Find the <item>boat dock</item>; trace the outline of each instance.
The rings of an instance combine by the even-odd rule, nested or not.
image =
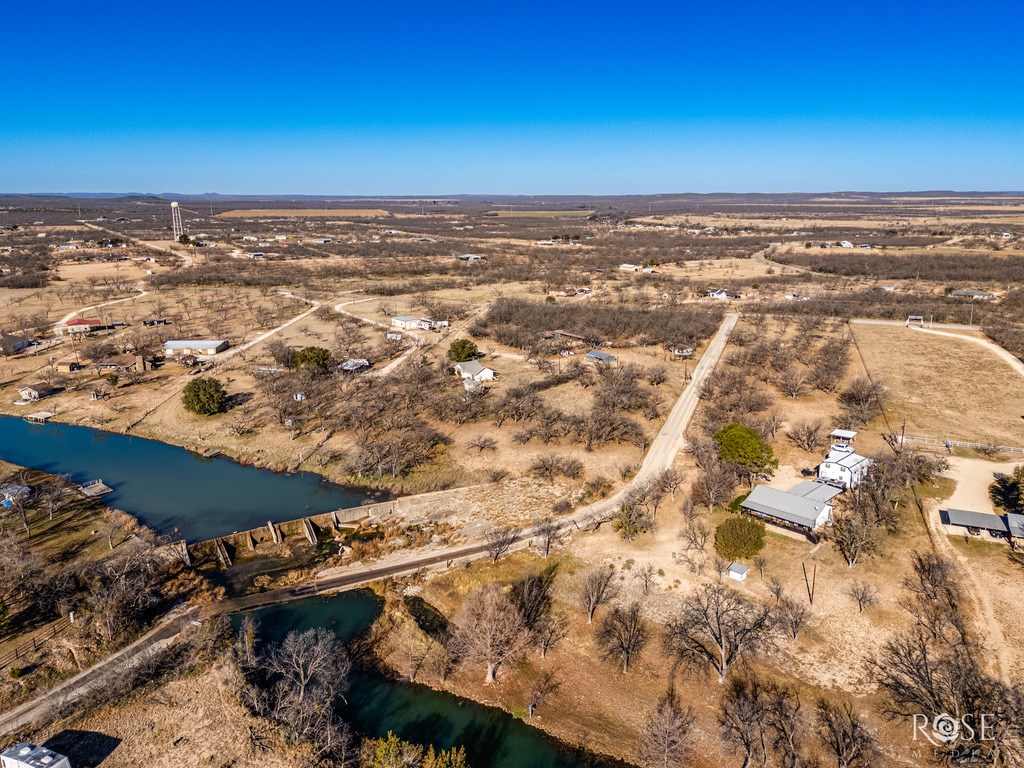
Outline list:
[[[98,479],[82,485],[78,488],[84,496],[94,498],[112,492],[113,489],[105,484],[102,480]]]

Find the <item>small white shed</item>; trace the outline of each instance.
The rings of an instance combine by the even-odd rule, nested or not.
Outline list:
[[[733,562],[728,567],[728,574],[731,579],[739,581],[745,581],[749,568],[741,563]]]

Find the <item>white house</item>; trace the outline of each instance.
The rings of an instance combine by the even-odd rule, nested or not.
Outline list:
[[[0,767],[5,768],[73,768],[68,758],[49,749],[25,742],[21,742],[12,746],[0,753]]]
[[[33,383],[20,388],[18,391],[21,398],[28,401],[37,401],[46,397],[54,393],[55,389],[44,383]]]
[[[731,579],[739,581],[745,581],[749,568],[741,563],[733,562],[728,565],[728,574]]]
[[[836,429],[830,435],[833,441],[829,453],[819,466],[817,475],[819,480],[845,488],[856,487],[865,476],[873,462],[869,459],[856,453],[853,447],[853,441],[857,433],[851,430]]]
[[[392,327],[393,327],[405,330],[413,330],[418,328],[419,326],[420,319],[413,316],[399,316],[392,318],[391,323]]]
[[[489,381],[495,379],[497,375],[495,371],[485,366],[474,360],[463,362],[454,364],[454,369],[464,380],[467,379],[477,382]]]
[[[847,240],[842,240],[839,244],[841,248],[853,248],[854,246],[852,242]]]
[[[619,269],[621,271],[635,272],[639,272],[643,269],[641,266],[627,263],[622,263],[624,264],[620,264]]]
[[[730,293],[723,289],[709,289],[706,294],[707,297],[718,300],[726,300],[731,298]]]
[[[229,344],[227,340],[170,340],[164,343],[164,353],[166,357],[203,356],[211,356],[228,348]]]
[[[484,258],[479,254],[467,253],[457,255],[456,259],[468,262],[473,262],[480,261]]]

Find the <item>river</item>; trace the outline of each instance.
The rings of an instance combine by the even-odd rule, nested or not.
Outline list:
[[[503,711],[424,686],[393,679],[381,673],[355,670],[341,713],[360,733],[372,737],[383,737],[390,731],[408,741],[444,748],[462,745],[466,750],[468,763],[475,768],[609,768],[612,763],[597,763],[584,760],[519,719]],[[314,598],[254,611],[249,614],[258,622],[261,640],[278,641],[291,631],[321,627],[330,628],[344,641],[350,641],[365,632],[380,613],[380,602],[372,592],[362,590],[324,598]]]
[[[15,417],[0,417],[0,458],[10,463],[54,473],[70,475],[78,483],[101,478],[114,491],[102,498],[107,505],[125,511],[160,534],[179,533],[189,541],[204,540],[234,532],[258,527],[270,520],[277,522],[359,505],[366,494],[325,481],[313,472],[287,475],[240,464],[225,457],[205,459],[182,448],[157,441],[81,427],[52,423],[38,426]]]

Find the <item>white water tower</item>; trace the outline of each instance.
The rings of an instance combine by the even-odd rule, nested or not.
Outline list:
[[[171,203],[172,224],[173,238],[177,241],[184,233],[179,203],[175,201]]]

